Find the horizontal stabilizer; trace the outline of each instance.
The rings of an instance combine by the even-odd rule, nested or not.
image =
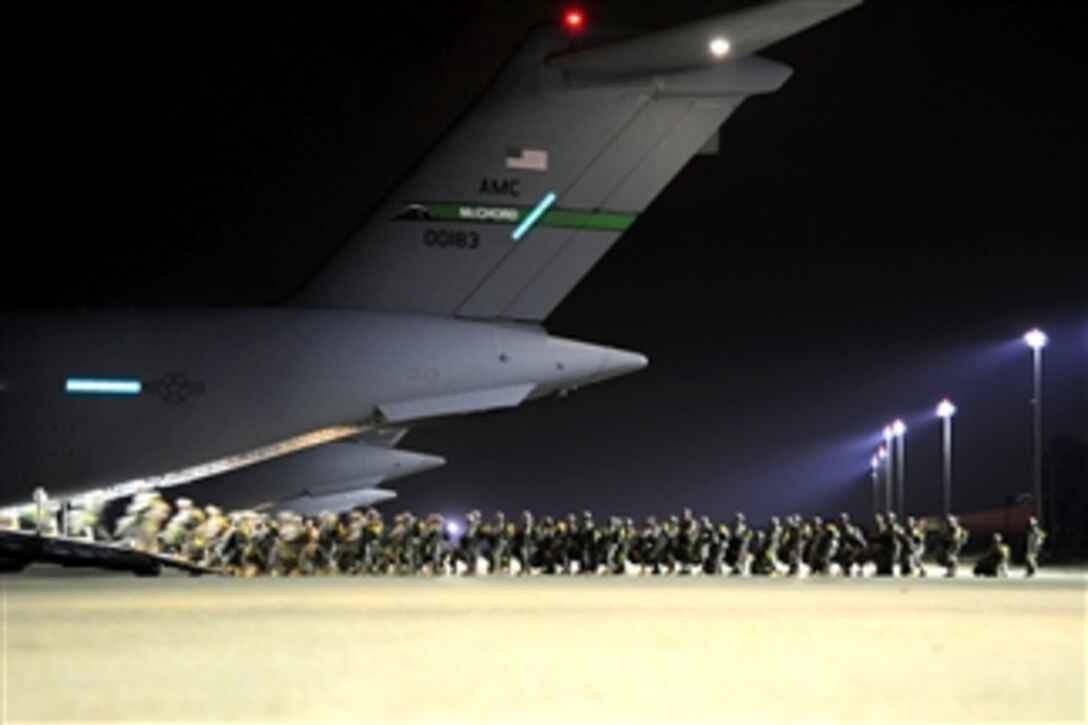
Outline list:
[[[390,423],[400,423],[420,419],[481,412],[516,407],[528,398],[535,386],[530,383],[505,387],[494,388],[379,405],[380,414]]]
[[[407,428],[373,428],[363,431],[360,435],[356,437],[355,441],[373,446],[385,448],[392,448],[398,445],[399,443],[408,432]]]
[[[368,507],[395,498],[397,493],[389,490],[374,488],[365,488],[319,496],[301,496],[281,502],[271,507],[271,511],[291,511],[304,516],[313,516],[326,511],[336,513],[354,508]]]
[[[250,508],[269,505],[301,497],[318,497],[366,489],[443,465],[446,461],[441,457],[353,441],[338,441],[275,458],[194,483],[186,487],[184,493],[198,502],[214,504],[226,510]]]
[[[548,62],[551,67],[573,73],[600,76],[625,76],[672,72],[715,64],[725,57],[740,57],[749,55],[832,17],[859,4],[862,0],[782,0],[714,16],[683,25],[592,48],[553,56]],[[725,41],[717,55],[711,49],[711,42]]]

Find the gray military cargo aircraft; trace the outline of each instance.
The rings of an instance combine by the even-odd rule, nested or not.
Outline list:
[[[378,484],[444,463],[441,458],[395,448],[406,430],[427,421],[506,408],[641,369],[648,361],[641,354],[550,336],[541,323],[748,96],[777,91],[792,70],[754,53],[856,5],[861,0],[784,0],[757,5],[649,34],[617,37],[562,23],[532,31],[489,88],[437,146],[285,305],[260,309],[95,311],[4,315],[0,365],[0,506],[28,501],[37,486],[62,497],[103,489],[119,496],[145,486],[167,487],[205,479],[221,499],[240,505],[267,503],[308,511],[370,504],[396,495]]]

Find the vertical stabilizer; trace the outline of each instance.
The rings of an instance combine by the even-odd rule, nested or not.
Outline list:
[[[531,34],[486,93],[420,165],[351,236],[299,294],[295,302],[314,306],[351,307],[488,320],[541,321],[551,312],[748,96],[776,91],[790,75],[789,68],[750,53],[854,5],[854,0],[792,0],[772,3],[625,40],[571,51],[571,37],[561,28],[543,28]]]

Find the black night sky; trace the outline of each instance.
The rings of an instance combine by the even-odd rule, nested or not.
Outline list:
[[[427,428],[408,435],[401,447],[447,456],[446,468],[398,483],[398,507],[459,513],[471,507],[562,513],[583,508],[640,516],[691,506],[720,517],[744,508],[759,522],[772,513],[869,512],[868,462],[886,422],[899,415],[907,421],[908,509],[921,514],[939,508],[940,427],[932,409],[945,394],[960,407],[955,423],[956,508],[992,507],[1029,488],[1031,355],[1019,336],[1037,324],[1051,336],[1044,354],[1044,435],[1088,439],[1088,130],[1086,17],[1080,2],[871,0],[863,6],[763,52],[794,67],[795,75],[778,94],[750,99],[723,128],[721,155],[695,159],[547,322],[554,334],[645,352],[652,366],[639,374],[511,411]],[[115,5],[25,10],[8,18],[5,46],[9,232],[6,236],[4,308],[247,306],[275,303],[300,283],[473,99],[531,24],[558,16],[557,2],[426,1],[380,7],[253,3]],[[655,28],[728,7],[728,2],[614,2],[585,3],[591,23]]]

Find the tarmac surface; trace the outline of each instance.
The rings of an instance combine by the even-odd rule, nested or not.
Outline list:
[[[1084,722],[1086,714],[1086,575],[1048,572],[1032,580],[929,579],[528,578],[522,579],[272,578],[248,579],[133,576],[40,570],[2,578],[3,721],[154,721],[175,720],[660,722],[746,720],[992,721],[1001,719]]]

